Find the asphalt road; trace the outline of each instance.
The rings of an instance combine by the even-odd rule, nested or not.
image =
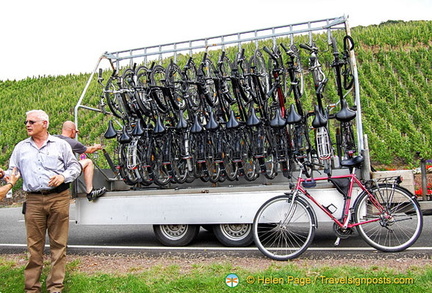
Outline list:
[[[73,218],[75,214],[75,204],[71,205],[71,217],[69,239],[69,253],[96,253],[100,252],[119,253],[131,253],[135,252],[150,253],[182,253],[186,252],[209,253],[233,253],[251,255],[260,255],[259,251],[254,246],[238,248],[225,247],[220,244],[212,233],[202,228],[196,240],[190,245],[186,247],[164,247],[156,239],[151,225],[103,226],[90,226],[76,225]],[[306,254],[314,258],[320,255],[344,254],[355,255],[371,255],[377,252],[368,246],[358,235],[354,235],[347,239],[341,241],[339,247],[334,247],[335,236],[330,225],[326,224],[318,228],[314,241]],[[26,242],[24,222],[21,208],[0,208],[0,253],[19,253],[26,250]],[[432,256],[432,216],[425,216],[422,235],[412,247],[406,251],[398,254],[399,256],[420,255]]]

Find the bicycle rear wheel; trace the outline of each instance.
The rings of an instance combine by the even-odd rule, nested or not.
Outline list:
[[[394,187],[390,184],[380,184],[378,188],[376,187],[370,191],[375,198],[384,209],[384,213],[379,211],[366,192],[360,194],[354,206],[355,218],[355,222],[360,224],[357,229],[362,238],[371,246],[379,250],[386,252],[397,252],[402,251],[414,244],[422,232],[423,219],[419,204],[412,193],[402,187],[396,186]]]
[[[316,218],[309,204],[303,199],[298,197],[292,203],[292,196],[282,195],[273,198],[264,203],[257,212],[254,219],[253,226],[254,240],[256,245],[263,254],[272,259],[282,261],[292,259],[297,257],[305,251],[313,240],[316,226]]]

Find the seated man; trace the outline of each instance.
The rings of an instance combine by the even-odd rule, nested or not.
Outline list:
[[[76,125],[71,121],[67,121],[63,123],[62,134],[57,136],[67,141],[71,146],[74,153],[82,154],[89,153],[93,153],[98,150],[102,150],[102,146],[99,143],[92,146],[86,146],[79,142],[75,139],[76,135],[79,131],[76,129]],[[87,197],[89,201],[93,201],[101,196],[106,192],[106,188],[104,187],[97,189],[93,189],[93,183],[94,165],[91,159],[85,158],[78,161],[82,167],[83,173],[86,189]]]

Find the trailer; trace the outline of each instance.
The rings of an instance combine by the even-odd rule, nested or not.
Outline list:
[[[81,191],[79,182],[75,187],[76,205],[76,224],[84,225],[153,225],[156,237],[162,244],[172,246],[181,246],[189,244],[195,237],[201,227],[212,230],[219,241],[226,246],[247,246],[253,242],[252,225],[257,209],[269,198],[286,193],[289,189],[288,179],[279,174],[273,181],[263,177],[253,182],[247,182],[241,178],[237,181],[213,184],[195,181],[191,184],[172,184],[165,188],[155,186],[136,188],[127,185],[111,170],[101,169],[96,171],[95,187],[106,186],[109,192],[94,202],[89,202]],[[193,54],[197,52],[236,46],[240,47],[247,43],[257,43],[261,40],[272,40],[275,44],[278,37],[289,37],[292,42],[295,35],[303,35],[312,39],[314,33],[330,33],[334,30],[344,30],[348,36],[350,32],[347,16],[338,17],[255,30],[219,36],[114,52],[106,52],[99,59],[91,75],[75,108],[75,124],[80,125],[80,116],[81,110],[101,112],[107,113],[99,108],[89,106],[85,104],[87,98],[86,93],[91,83],[95,80],[94,76],[102,66],[101,61],[108,61],[108,67],[114,70],[126,65],[160,59],[170,56],[175,60],[179,54]],[[357,72],[354,53],[352,55],[354,82],[354,97],[357,108],[356,129],[358,153],[366,157],[365,167],[361,170],[363,178],[368,178],[370,172],[367,145],[364,140],[361,118],[361,108]],[[335,215],[342,212],[343,197],[331,185],[325,184],[313,188],[309,192],[324,204],[333,204],[336,208]],[[330,220],[319,209],[315,211],[319,222]],[[334,170],[343,174],[347,169]]]

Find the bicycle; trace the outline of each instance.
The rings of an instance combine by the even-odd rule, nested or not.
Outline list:
[[[337,130],[336,136],[337,142],[337,153],[341,160],[343,157],[351,157],[355,151],[356,148],[352,121],[356,116],[356,106],[352,107],[349,107],[346,98],[353,88],[354,82],[350,60],[350,51],[352,51],[354,47],[354,40],[348,35],[343,38],[343,45],[344,49],[342,53],[339,53],[336,41],[333,37],[330,43],[332,47],[333,51],[334,60],[331,65],[334,69],[335,73],[336,83],[340,106],[340,111],[334,115],[335,119],[340,122],[340,126]],[[344,94],[344,90],[348,91]]]
[[[314,164],[297,162],[300,167],[299,174],[295,184],[291,184],[291,191],[283,195],[274,197],[265,202],[258,210],[253,221],[253,230],[255,243],[260,251],[269,258],[281,261],[296,258],[306,251],[313,240],[318,223],[317,218],[312,206],[315,206],[334,222],[334,230],[337,237],[334,245],[339,245],[340,239],[349,237],[355,228],[366,243],[380,251],[389,252],[397,252],[402,251],[414,244],[421,234],[423,223],[422,213],[418,202],[413,194],[399,185],[402,180],[400,176],[385,178],[378,180],[361,181],[356,175],[356,169],[360,167],[364,159],[361,155],[342,161],[341,165],[349,168],[350,173],[345,175],[330,176],[313,178],[309,170]],[[329,180],[344,197],[342,215],[339,219],[334,215],[336,207],[332,204],[325,206],[319,202],[306,189],[315,187],[317,182]],[[352,198],[354,184],[362,191],[352,203]],[[302,174],[306,174],[306,178],[302,178]]]

